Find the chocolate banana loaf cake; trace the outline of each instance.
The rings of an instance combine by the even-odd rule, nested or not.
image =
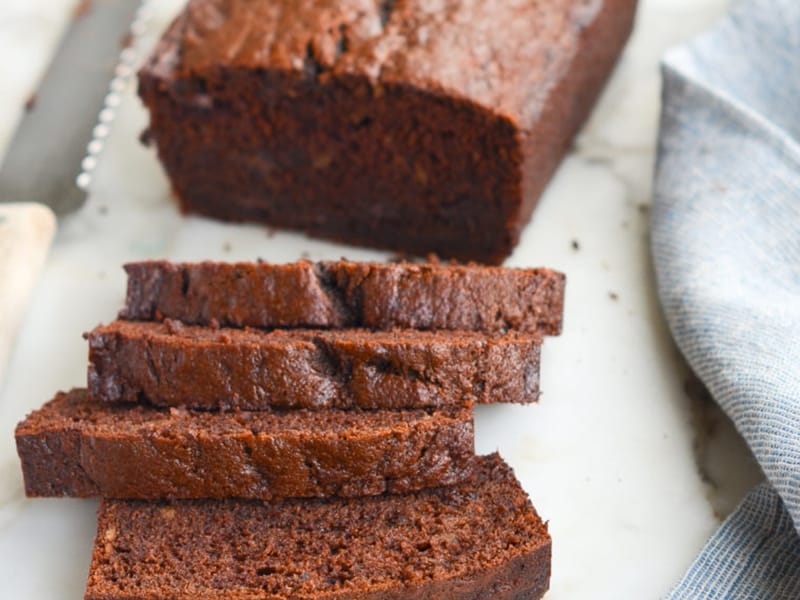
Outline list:
[[[103,500],[99,513],[97,533],[85,596],[86,600],[215,600],[222,597],[234,600],[401,600],[486,600],[539,599],[549,587],[551,546],[549,533],[509,468],[497,455],[479,458],[474,481],[400,496],[383,496],[358,499],[290,500],[275,504],[238,500],[217,500],[150,503],[135,501]]]
[[[511,330],[555,336],[561,332],[565,278],[563,274],[549,269],[516,269],[470,265],[395,263],[362,263],[343,261],[314,263],[305,261],[287,264],[253,263],[172,263],[161,261],[132,263],[125,266],[128,277],[126,304],[120,318],[146,321],[170,318],[189,324],[241,327],[303,327],[326,328],[361,327],[386,330],[395,328],[465,330],[500,333]]]
[[[456,0],[445,3],[407,0],[191,0],[167,31],[139,75],[139,93],[151,116],[146,139],[153,141],[183,210],[232,221],[260,221],[352,243],[383,247],[424,255],[432,251],[443,257],[498,263],[510,254],[538,199],[606,82],[631,30],[637,0],[532,0],[525,2]]]
[[[88,377],[90,396],[110,402],[147,402],[159,406],[183,406],[196,409],[227,409],[259,410],[268,408],[347,409],[353,408],[376,409],[429,408],[494,402],[529,403],[538,400],[540,338],[511,332],[494,338],[473,332],[438,331],[298,330],[211,329],[168,320],[161,323],[117,321],[86,334],[90,347]]]
[[[27,495],[156,499],[161,498],[256,498],[358,496],[397,493],[460,482],[471,474],[474,462],[472,413],[470,407],[441,411],[272,411],[216,413],[105,403],[89,399],[83,389],[60,394],[18,425],[15,434]]]

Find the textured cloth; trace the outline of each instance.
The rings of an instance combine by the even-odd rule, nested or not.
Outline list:
[[[676,341],[693,368],[745,438],[769,481],[755,489],[718,530],[669,597],[674,598],[736,598],[800,599],[800,2],[796,0],[742,0],[733,4],[730,14],[717,26],[688,45],[669,52],[663,62],[664,96],[652,225],[652,245],[660,299]]]

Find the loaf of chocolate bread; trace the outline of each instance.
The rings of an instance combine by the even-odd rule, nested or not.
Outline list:
[[[495,333],[511,330],[556,335],[561,331],[565,278],[563,274],[547,269],[515,269],[469,265],[394,263],[359,263],[344,261],[312,263],[307,261],[281,265],[265,263],[172,263],[161,261],[133,263],[125,266],[128,276],[126,304],[120,316],[132,320],[176,319],[188,324],[208,325],[216,322],[222,326],[339,328],[343,327],[468,330]]]
[[[85,600],[209,600],[223,598],[242,600],[378,600],[395,599],[416,600],[536,600],[549,588],[551,545],[549,533],[509,468],[497,455],[479,458],[475,480],[448,488],[433,489],[402,496],[383,496],[359,499],[289,500],[274,504],[237,500],[217,500],[150,503],[135,501],[103,500],[99,513],[97,533],[87,585]]]
[[[30,496],[100,496],[118,498],[255,498],[357,496],[402,492],[463,481],[471,473],[474,461],[472,416],[470,407],[441,411],[273,411],[214,413],[104,403],[88,399],[85,390],[75,390],[57,397],[27,417],[16,429],[17,448],[22,464],[26,493]]]
[[[226,220],[255,220],[348,242],[495,264],[510,254],[540,195],[602,89],[631,30],[637,0],[532,0],[525,2],[458,0],[445,3],[416,0],[192,0],[174,21],[139,74],[139,93],[151,115],[147,139],[153,141],[183,210]]]
[[[185,325],[168,319],[162,323],[117,321],[86,334],[90,348],[88,378],[91,397],[112,402],[148,402],[158,406],[183,406],[196,409],[229,409],[258,410],[269,408],[347,409],[351,408],[384,409],[459,406],[475,403],[511,402],[528,403],[538,400],[540,341],[537,337],[511,332],[495,338],[472,332],[395,330],[375,332],[361,329],[325,330],[289,330],[217,329]]]

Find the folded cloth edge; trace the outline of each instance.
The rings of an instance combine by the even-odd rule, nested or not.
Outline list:
[[[787,122],[785,97],[749,91],[753,87],[784,86],[785,77],[797,75],[800,62],[787,64],[785,58],[800,55],[800,6],[781,0],[777,14],[770,14],[764,0],[741,1],[721,24],[689,44],[669,52],[663,62],[664,100],[656,171],[652,231],[652,247],[660,298],[675,340],[695,370],[747,440],[772,483],[758,486],[713,536],[669,598],[800,598],[800,431],[800,300],[800,258],[800,146],[795,138],[799,123]],[[781,47],[773,69],[741,67],[742,58],[730,48],[758,46],[766,38],[765,52]],[[770,55],[753,59],[755,65],[773,65]],[[761,297],[743,285],[744,272],[750,288],[767,290]],[[793,17],[796,29],[787,28],[782,21]],[[744,72],[751,80],[736,80]],[[800,105],[799,93],[792,106]]]

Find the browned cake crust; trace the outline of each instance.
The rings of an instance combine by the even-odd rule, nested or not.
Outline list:
[[[402,492],[463,481],[471,472],[474,456],[471,408],[443,411],[313,411],[212,413],[103,403],[88,399],[84,390],[75,390],[57,397],[27,417],[15,431],[28,496],[98,496],[121,498],[249,498],[357,496]]]
[[[169,320],[162,323],[117,321],[86,334],[90,344],[89,392],[96,399],[115,402],[147,402],[160,406],[184,406],[197,409],[226,409],[259,410],[267,408],[348,409],[352,408],[387,409],[463,406],[475,402],[535,402],[538,397],[540,341],[537,337],[510,333],[494,338],[471,332],[370,331],[366,330],[290,330],[216,329],[185,325]]]
[[[87,586],[85,600],[214,600],[221,598],[233,600],[455,600],[538,600],[549,587],[551,543],[547,530],[508,466],[496,455],[479,458],[475,481],[403,496],[385,496],[360,499],[290,500],[275,504],[241,501],[194,501],[169,504],[132,501],[103,501],[99,513],[97,534]]]
[[[192,0],[163,37],[139,76],[139,92],[150,113],[150,134],[183,209],[229,220],[256,220],[350,242],[497,264],[510,253],[538,198],[593,105],[631,30],[637,0],[532,0],[525,2],[462,0],[442,4],[418,0]]]
[[[563,274],[547,269],[513,269],[472,265],[462,266],[437,264],[330,262],[313,263],[306,261],[281,265],[265,263],[175,263],[152,261],[125,265],[128,276],[126,305],[120,317],[133,320],[175,319],[189,324],[208,325],[213,322],[230,327],[312,327],[327,328],[360,327],[385,330],[394,328],[464,330],[498,333],[510,330],[555,335],[561,332],[565,278]]]

